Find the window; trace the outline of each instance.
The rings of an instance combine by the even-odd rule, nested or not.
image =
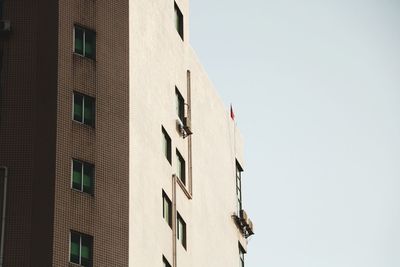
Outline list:
[[[243,170],[237,161],[236,162],[236,187],[237,203],[238,215],[240,214],[240,210],[242,210],[242,197],[241,180],[241,174]]]
[[[75,25],[74,30],[74,51],[75,53],[83,56],[88,58],[95,59],[96,37],[96,36],[95,32]]]
[[[92,256],[93,238],[90,236],[83,234],[71,231],[70,234],[70,262],[78,264],[82,266],[89,267],[93,266],[92,265]]]
[[[186,244],[187,246],[186,239],[186,224],[178,212],[177,217],[177,238],[185,249],[186,249]]]
[[[239,267],[243,267],[245,266],[244,261],[244,256],[245,252],[242,246],[239,243],[239,259],[240,259],[239,263]]]
[[[177,4],[175,2],[174,6],[175,16],[175,25],[176,29],[180,36],[183,41],[184,39],[184,20],[183,15]]]
[[[185,185],[186,185],[186,180],[185,165],[185,161],[184,159],[178,150],[176,150],[177,162],[177,175],[181,182]]]
[[[172,203],[170,199],[168,197],[164,191],[162,191],[163,203],[163,217],[170,227],[172,228]]]
[[[170,137],[164,128],[165,127],[162,127],[163,141],[163,149],[165,156],[170,164],[171,164],[172,157],[171,146],[171,139]]]
[[[184,109],[185,111],[184,104],[184,99],[179,91],[177,87],[175,87],[176,99],[176,109],[178,117],[183,124],[184,120]]]
[[[171,267],[171,266],[165,257],[163,255],[163,267]]]
[[[73,98],[73,120],[87,125],[94,126],[95,118],[94,113],[95,115],[95,102],[94,98],[75,92],[74,91]]]
[[[88,163],[73,159],[72,162],[72,188],[80,191],[83,192],[91,194],[93,193],[94,167],[93,165]]]

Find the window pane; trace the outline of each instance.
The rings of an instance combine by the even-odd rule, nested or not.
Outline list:
[[[85,97],[84,117],[84,123],[88,125],[93,125],[94,123],[94,100],[90,97]]]
[[[179,231],[179,238],[181,241],[182,243],[183,241],[183,237],[184,235],[183,230],[183,226],[181,221],[180,223],[179,226],[180,224]]]
[[[93,166],[89,164],[84,164],[83,175],[83,191],[87,193],[92,193],[92,189],[93,171]]]
[[[186,224],[183,220],[179,214],[178,213],[177,220],[177,239],[180,241],[184,248],[186,248]]]
[[[171,165],[171,159],[172,155],[171,150],[171,139],[164,128],[165,127],[162,127],[163,141],[163,150],[168,161]]]
[[[240,263],[240,267],[244,267],[245,266],[244,263],[244,251],[240,244],[239,245],[239,249]]]
[[[182,171],[181,164],[181,160],[179,156],[177,156],[177,174],[179,179],[181,179],[181,169]]]
[[[81,186],[82,180],[82,163],[78,161],[74,160],[73,161],[73,172],[72,177],[73,181],[72,186],[73,188],[78,190],[82,190]]]
[[[82,236],[82,240],[81,257],[81,265],[84,266],[91,266],[91,254],[92,242],[91,238],[86,236]]]
[[[183,158],[179,152],[178,150],[176,151],[177,157],[177,171],[178,177],[184,185],[186,185],[185,168],[185,162]]]
[[[165,257],[163,257],[163,266],[166,267],[171,267],[171,266],[168,261],[167,261]]]
[[[172,204],[171,202],[164,192],[163,193],[163,217],[170,227],[172,227]]]
[[[83,119],[82,115],[83,111],[83,96],[79,94],[74,93],[74,104],[73,109],[74,107],[73,115],[74,113],[74,118],[72,118],[76,121],[83,122],[82,118]]]
[[[168,153],[167,144],[167,140],[164,132],[163,135],[163,150],[166,157],[168,158]]]
[[[180,240],[181,240],[181,222],[179,218],[177,220],[177,239]]]
[[[168,207],[168,203],[166,199],[165,198],[164,196],[163,203],[163,215],[164,219],[168,222],[169,220],[168,216],[169,214]]]
[[[85,55],[86,57],[94,59],[95,57],[95,33],[87,30],[85,33]]]
[[[186,181],[185,166],[185,162],[182,158],[181,161],[181,181],[182,181],[184,185],[186,185]]]
[[[90,248],[87,246],[82,245],[81,253],[82,261],[83,263],[84,261],[89,262],[90,260]]]
[[[182,123],[184,119],[184,100],[178,89],[176,87],[176,111],[178,116],[181,121]]]
[[[75,45],[74,43],[75,53],[77,53],[83,55],[83,30],[81,28],[77,27],[75,27]]]
[[[179,12],[177,7],[175,4],[175,27],[179,33],[179,26],[180,22],[179,17]]]
[[[71,235],[70,254],[70,262],[77,263],[79,264],[80,252],[80,237],[78,234],[72,233],[71,234]]]
[[[175,26],[179,34],[183,41],[184,38],[183,33],[183,15],[176,3],[175,4]]]

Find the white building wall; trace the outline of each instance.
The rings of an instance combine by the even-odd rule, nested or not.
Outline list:
[[[176,110],[175,85],[187,101],[187,69],[191,72],[192,101],[191,105],[192,115],[193,193],[193,198],[189,199],[180,187],[176,186],[176,206],[187,225],[187,251],[177,241],[176,252],[177,266],[194,267],[204,267],[239,266],[238,245],[239,240],[245,248],[246,242],[239,232],[231,217],[236,210],[236,202],[235,157],[243,167],[242,144],[240,135],[229,115],[228,108],[224,106],[213,87],[189,44],[188,0],[176,0],[185,18],[185,40],[182,41],[174,26],[174,0],[131,0],[130,5],[130,136],[130,204],[130,248],[130,266],[162,266],[162,254],[173,265],[173,232],[162,217],[162,189],[166,192],[170,199],[173,200],[173,183],[172,174],[176,173],[175,147],[179,150],[188,164],[188,138],[183,139],[176,129]],[[172,166],[165,157],[162,148],[162,138],[161,125],[166,129],[172,140]]]

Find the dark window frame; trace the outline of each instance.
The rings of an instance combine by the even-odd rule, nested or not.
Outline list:
[[[236,190],[237,202],[238,216],[240,213],[240,209],[241,211],[243,207],[242,200],[242,185],[241,181],[242,181],[241,175],[243,171],[242,167],[241,166],[237,160],[236,161]]]
[[[165,267],[171,267],[171,265],[165,257],[164,254],[162,258],[164,266]]]
[[[172,164],[172,140],[168,133],[162,125],[163,143],[163,150],[165,156],[169,163],[170,164]]]
[[[177,87],[175,87],[176,103],[176,110],[178,118],[179,118],[182,123],[184,122],[185,112],[185,101],[182,95]]]
[[[69,262],[76,264],[79,264],[80,266],[91,267],[93,266],[93,236],[92,236],[85,234],[72,230],[70,230],[70,234],[69,236],[70,240],[69,245]],[[74,256],[72,252],[73,239],[75,239],[78,238],[79,240],[79,254],[77,258],[74,258]],[[89,252],[89,258],[87,259],[83,262],[82,253],[82,249],[84,241],[87,241]]]
[[[184,40],[184,18],[183,14],[180,9],[176,2],[174,2],[174,13],[175,27],[180,37],[181,37],[182,41]]]
[[[166,191],[162,190],[163,208],[163,217],[164,219],[170,227],[172,230],[172,221],[173,223],[172,214],[172,202],[168,196],[165,192]],[[168,214],[165,214],[166,210],[166,204],[167,206],[167,210]]]
[[[179,240],[182,245],[185,249],[186,251],[187,247],[187,225],[185,221],[183,219],[181,215],[177,211],[177,240]],[[183,236],[181,238],[180,232],[181,232],[180,228],[182,227],[182,234]]]
[[[72,115],[73,121],[78,122],[78,123],[90,126],[94,128],[95,127],[96,113],[96,102],[94,97],[75,91],[73,91]],[[85,116],[85,112],[86,104],[87,106],[90,102],[91,107],[91,111],[92,117],[91,121],[86,121],[89,119]],[[81,97],[82,104],[81,109],[80,120],[77,113],[76,115],[76,105],[78,105],[77,101],[78,97]]]
[[[239,242],[238,248],[239,246],[239,259],[240,267],[245,267],[245,258],[244,254],[246,253],[244,249],[243,248]]]
[[[96,58],[96,33],[95,31],[80,25],[76,24],[74,25],[73,36],[73,51],[74,53],[83,57],[95,60]],[[82,41],[81,39],[82,45],[82,49],[78,51],[77,44],[77,40],[78,31],[81,31],[82,37]],[[86,46],[90,43],[93,49],[92,53],[88,53]]]
[[[91,163],[74,158],[72,158],[71,167],[71,188],[74,190],[84,193],[86,193],[93,196],[94,194],[94,190],[95,170],[95,165]],[[75,185],[77,185],[74,181],[74,173],[76,165],[76,164],[80,164],[80,182],[79,184],[80,188],[79,188]],[[85,184],[84,180],[85,176],[85,170],[89,171],[90,185],[89,189],[85,189]]]
[[[177,165],[177,175],[180,181],[186,186],[186,162],[182,155],[179,151],[180,150],[176,149]]]

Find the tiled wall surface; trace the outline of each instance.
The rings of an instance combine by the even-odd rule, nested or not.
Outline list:
[[[128,187],[129,183],[128,164],[129,131],[128,116],[129,83],[128,76],[128,39],[124,38],[128,33],[128,1],[84,0],[60,0],[59,49],[59,62],[57,134],[56,177],[55,196],[56,194],[54,232],[54,266],[68,266],[69,247],[69,232],[72,230],[93,236],[93,266],[127,266],[128,258]],[[95,168],[94,185],[94,194],[91,195],[71,190],[71,158],[76,158],[94,164]],[[73,95],[74,90],[95,98],[96,112],[96,119],[94,128],[71,120]],[[73,53],[73,28],[75,24],[96,32],[96,60],[89,59]]]
[[[55,131],[57,79],[57,1],[44,0],[32,1],[22,0],[20,1],[4,1],[3,18],[11,21],[12,32],[7,36],[1,36],[0,48],[2,53],[1,70],[0,105],[0,165],[6,165],[9,169],[4,266],[50,266],[52,250],[52,231],[53,211],[55,155]]]
[[[58,1],[43,0],[35,1],[5,1],[4,18],[11,20],[13,33],[0,41],[0,47],[2,54],[0,124],[0,165],[9,166],[9,185],[6,228],[5,266],[69,266],[69,231],[74,230],[94,236],[94,252],[93,259],[95,266],[126,266],[128,259],[128,129],[128,41],[126,37],[128,33],[128,1],[96,1],[90,0]],[[93,196],[71,190],[71,158],[78,158],[95,164],[95,187]],[[96,120],[95,129],[72,121],[72,91],[81,92],[96,98]],[[81,25],[96,31],[96,60],[87,59],[73,53],[73,24]]]

